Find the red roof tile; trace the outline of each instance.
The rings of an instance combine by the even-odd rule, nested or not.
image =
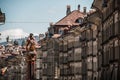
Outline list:
[[[79,18],[84,18],[84,13],[83,13],[78,10],[75,10],[73,11],[68,15],[64,17],[64,18],[60,20],[55,24],[54,23],[55,26],[60,25],[80,25],[74,22]]]

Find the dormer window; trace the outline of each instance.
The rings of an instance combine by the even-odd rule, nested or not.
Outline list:
[[[74,22],[79,23],[81,24],[83,21],[83,19],[81,18],[79,18]]]
[[[61,29],[60,28],[58,33],[62,35],[64,34],[64,31]]]

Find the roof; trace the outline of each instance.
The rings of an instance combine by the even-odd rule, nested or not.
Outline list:
[[[80,10],[76,10],[72,11],[69,15],[67,15],[56,23],[54,24],[55,26],[64,25],[79,25],[79,23],[75,23],[75,21],[79,18],[84,18],[84,13],[79,11]]]

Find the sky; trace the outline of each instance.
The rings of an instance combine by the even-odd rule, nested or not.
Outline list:
[[[2,31],[6,31],[7,29],[7,32],[10,28],[10,30],[14,29],[15,31],[17,29],[21,30],[26,33],[37,33],[35,34],[45,33],[48,29],[50,21],[51,22],[55,23],[56,22],[63,18],[66,14],[66,6],[69,5],[71,6],[71,11],[76,10],[78,5],[79,4],[80,4],[80,8],[82,12],[84,6],[88,7],[87,8],[87,10],[89,10],[93,1],[94,0],[0,0],[0,7],[3,13],[5,13],[6,17],[6,20],[4,25],[0,25],[0,32]]]

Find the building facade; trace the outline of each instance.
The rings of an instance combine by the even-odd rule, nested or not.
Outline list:
[[[83,12],[80,12],[80,6],[78,6],[78,10],[72,11],[71,13],[70,6],[67,6],[66,16],[55,24],[51,23],[49,28],[48,30],[46,44],[45,42],[46,49],[42,51],[43,54],[47,54],[43,58],[42,57],[43,61],[42,65],[44,65],[43,70],[43,74],[42,79],[45,80],[96,80],[119,80],[120,73],[119,70],[120,70],[119,66],[120,62],[119,63],[120,57],[120,27],[119,29],[120,23],[120,9],[119,4],[120,6],[120,1],[118,0],[94,0],[92,6],[93,10],[87,13],[86,14],[86,10],[85,6]]]
[[[120,60],[119,55],[120,51],[119,44],[119,36],[120,28],[119,30],[120,22],[120,1],[118,0],[104,0],[100,1],[94,0],[92,7],[92,8],[96,9],[97,12],[95,18],[96,16],[96,21],[98,24],[98,43],[99,41],[98,46],[98,80],[118,80],[120,79],[119,76],[119,58]],[[90,20],[93,21],[95,20]],[[98,18],[100,19],[97,19]]]

